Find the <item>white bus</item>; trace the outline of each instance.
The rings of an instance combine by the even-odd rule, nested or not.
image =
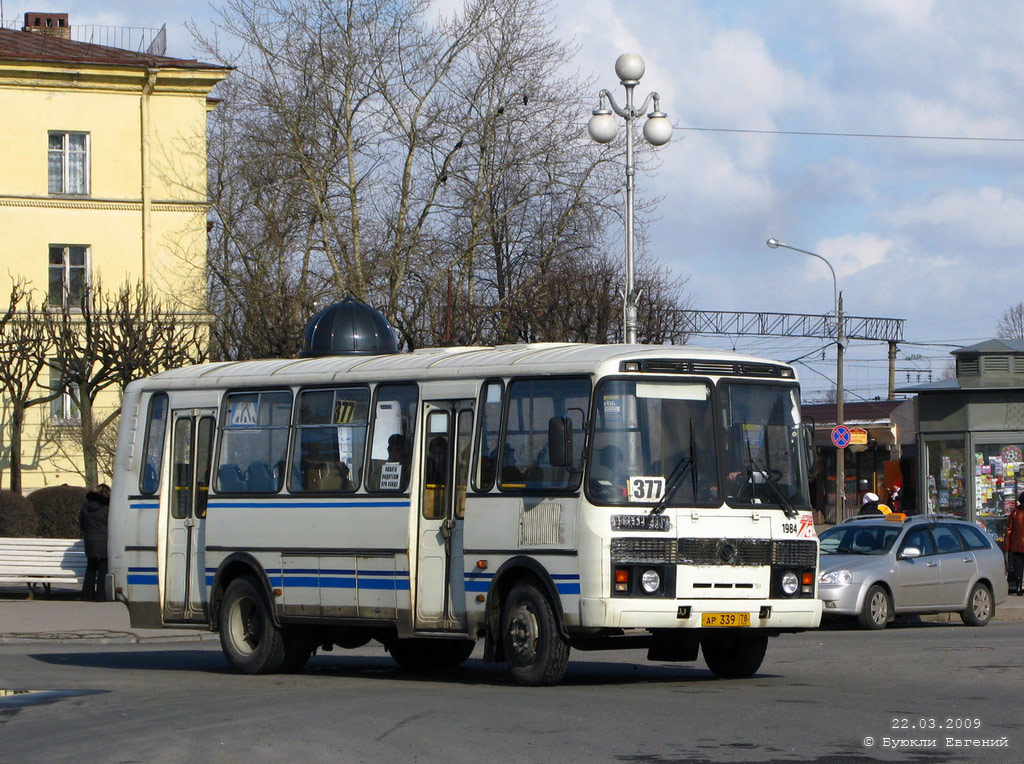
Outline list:
[[[247,674],[299,670],[316,649],[357,648],[376,638],[400,665],[420,669],[458,666],[482,639],[484,660],[505,662],[521,684],[555,684],[566,671],[570,649],[646,648],[652,661],[695,661],[700,650],[714,675],[748,677],[759,669],[770,636],[818,627],[822,609],[815,590],[818,547],[807,491],[807,448],[794,369],[778,362],[703,348],[615,345],[535,344],[417,350],[413,353],[216,363],[168,371],[128,386],[124,397],[110,516],[110,590],[130,611],[132,626],[216,629],[230,667]]]

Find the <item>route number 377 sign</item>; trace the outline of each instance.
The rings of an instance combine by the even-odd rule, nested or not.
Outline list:
[[[630,501],[638,502],[657,501],[661,499],[664,494],[665,488],[665,478],[661,476],[638,476],[629,478]]]

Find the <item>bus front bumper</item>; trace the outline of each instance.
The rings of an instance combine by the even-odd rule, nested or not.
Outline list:
[[[585,627],[635,629],[715,628],[708,623],[714,622],[721,625],[734,625],[738,620],[733,618],[705,618],[705,616],[738,616],[741,623],[752,628],[787,629],[816,629],[820,624],[822,612],[822,600],[814,598],[783,599],[755,599],[747,600],[725,599],[656,600],[581,598],[580,603],[581,626]]]

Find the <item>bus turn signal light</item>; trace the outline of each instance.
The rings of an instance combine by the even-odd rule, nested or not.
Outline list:
[[[614,574],[614,590],[618,592],[624,592],[628,591],[629,583],[629,573],[628,569],[615,569]]]

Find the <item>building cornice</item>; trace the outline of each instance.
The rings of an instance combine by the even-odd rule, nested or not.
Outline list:
[[[159,73],[154,91],[154,95],[185,95],[206,97],[215,85],[227,76],[228,69],[173,68],[160,66],[149,68],[139,66],[57,63],[9,60],[0,60],[0,88],[35,89],[51,89],[73,91],[141,92],[147,81],[147,73],[153,71]]]
[[[142,211],[142,200],[130,200],[85,198],[13,196],[0,196],[0,207],[15,207],[45,209],[70,209],[120,211]],[[206,213],[210,207],[209,202],[188,202],[165,200],[154,200],[152,203],[154,211],[165,212],[185,212]]]

